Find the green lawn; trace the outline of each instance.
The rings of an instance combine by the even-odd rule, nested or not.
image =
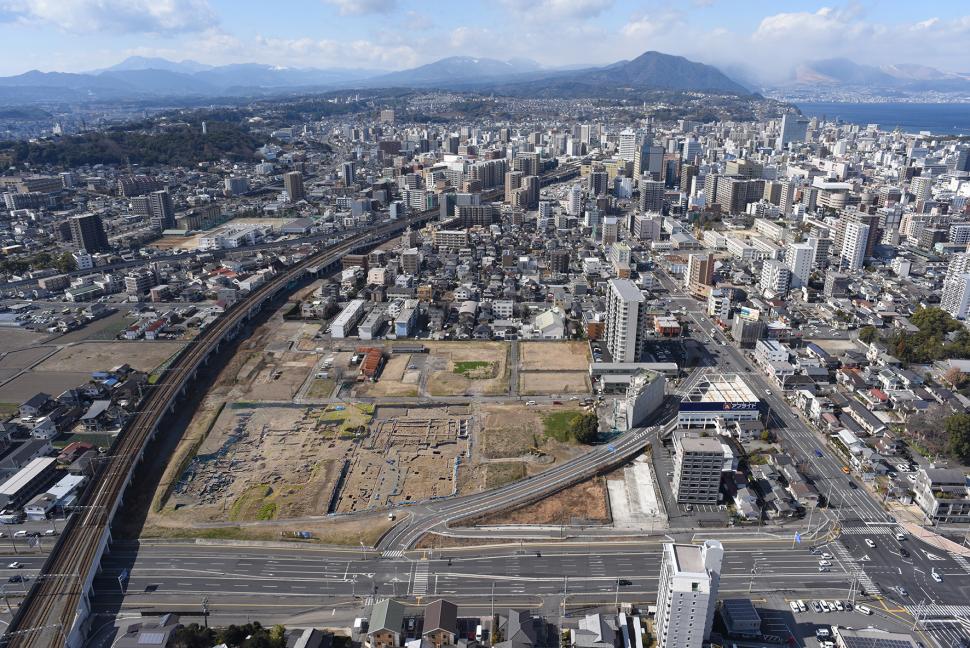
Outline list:
[[[453,372],[457,374],[465,376],[467,378],[473,378],[492,377],[494,363],[489,361],[460,361],[454,363],[454,367]]]
[[[10,416],[17,414],[19,410],[19,403],[0,403],[0,419],[5,419]]]
[[[572,437],[570,429],[571,423],[574,417],[581,413],[578,409],[568,409],[543,415],[543,422],[544,432],[546,436],[551,437],[559,441],[566,442],[571,441]]]

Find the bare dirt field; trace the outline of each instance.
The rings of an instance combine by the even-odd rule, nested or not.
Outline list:
[[[589,358],[589,349],[587,343],[582,341],[542,342],[523,342],[519,344],[520,366],[520,371],[575,371],[584,372],[588,370]]]
[[[63,349],[37,366],[34,371],[45,372],[88,372],[100,370],[107,370],[124,363],[131,365],[134,369],[147,372],[153,370],[185,345],[181,342],[152,342],[142,341],[126,342],[100,342],[80,343]]]
[[[427,369],[430,373],[428,390],[433,396],[480,395],[493,395],[507,393],[509,383],[508,344],[499,342],[438,342],[426,344],[430,350]]]
[[[524,395],[577,394],[584,393],[588,394],[591,390],[589,374],[584,371],[534,371],[526,372],[519,372],[519,394]]]
[[[0,328],[0,352],[5,352],[29,347],[42,341],[50,337],[50,335],[45,333],[39,333],[25,329],[17,328],[5,328]]]
[[[20,403],[40,392],[44,392],[56,396],[65,390],[82,384],[90,379],[90,372],[28,371],[20,376],[0,386],[0,402],[7,403]]]
[[[47,356],[56,352],[56,348],[52,346],[35,346],[35,347],[23,349],[6,353],[0,360],[0,368],[5,369],[27,369]]]

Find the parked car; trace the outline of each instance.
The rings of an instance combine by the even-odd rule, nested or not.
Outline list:
[[[865,538],[865,544],[870,548],[876,548],[876,544],[873,540],[869,538]]]

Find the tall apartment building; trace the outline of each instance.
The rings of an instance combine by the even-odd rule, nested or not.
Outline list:
[[[881,237],[878,214],[870,214],[854,209],[847,209],[842,212],[837,223],[834,238],[834,248],[839,256],[843,256],[846,234],[851,224],[867,226],[865,237],[863,253],[864,258],[874,256],[875,246]],[[918,237],[918,233],[913,235]]]
[[[290,202],[297,202],[305,199],[305,192],[302,173],[298,171],[291,171],[283,175],[284,187]]]
[[[787,265],[781,261],[777,260],[768,260],[763,263],[759,284],[759,288],[763,294],[772,296],[773,297],[786,295],[791,284],[791,271]]]
[[[504,190],[504,201],[510,204],[513,202],[514,192],[522,186],[522,181],[525,176],[522,171],[507,171],[505,175]]]
[[[606,195],[609,189],[609,173],[606,171],[591,171],[588,176],[588,189],[591,195],[595,196]]]
[[[460,205],[456,206],[455,211],[460,226],[466,228],[476,226],[488,226],[497,221],[499,213],[498,208],[494,205],[489,204],[485,205]]]
[[[867,242],[870,238],[871,226],[855,222],[851,222],[845,225],[840,256],[840,266],[845,269],[857,270],[863,267],[866,256]]]
[[[639,207],[642,212],[661,212],[663,208],[665,191],[665,184],[661,181],[645,179],[641,179],[640,184],[640,198]]]
[[[672,488],[678,502],[693,504],[717,504],[724,458],[724,452],[720,442],[715,437],[698,437],[684,431],[674,432],[673,439],[675,461]]]
[[[792,288],[798,288],[808,284],[815,257],[815,250],[811,243],[806,242],[802,243],[793,243],[788,245],[785,251],[785,263],[791,272],[791,280],[790,284]]]
[[[711,254],[694,253],[689,255],[687,268],[684,277],[684,284],[686,289],[692,294],[699,295],[706,292],[705,287],[711,286],[712,282],[714,261]]]
[[[646,299],[635,283],[627,279],[611,279],[607,299],[606,345],[614,362],[635,362],[639,361],[647,328],[647,323],[645,315]]]
[[[737,176],[719,176],[716,181],[716,196],[713,202],[729,213],[743,213],[749,203],[758,201],[763,197],[765,180],[759,179],[748,179]]]
[[[941,307],[953,317],[959,319],[966,319],[968,311],[970,308],[970,273],[964,273],[948,279],[944,283],[943,293],[941,299]]]
[[[582,189],[578,184],[572,186],[568,195],[566,212],[570,216],[579,217],[582,212]]]
[[[101,217],[95,214],[84,214],[72,217],[69,221],[73,244],[76,249],[89,254],[108,251],[110,247]]]
[[[637,133],[631,129],[625,129],[619,134],[618,149],[618,156],[619,158],[633,162],[635,161],[638,141]]]
[[[692,545],[668,543],[664,544],[657,599],[656,626],[657,641],[660,648],[700,648],[705,641],[709,640],[715,611],[724,551],[721,543],[715,540],[708,540],[702,545]]]
[[[151,192],[148,197],[148,214],[151,221],[154,226],[161,230],[170,229],[175,227],[175,214],[174,205],[171,196],[167,190]]]

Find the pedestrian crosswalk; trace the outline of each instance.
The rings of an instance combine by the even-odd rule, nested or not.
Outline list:
[[[412,596],[423,596],[427,593],[429,576],[429,562],[423,560],[415,563],[415,567],[414,576],[412,584]]]
[[[849,574],[855,578],[866,594],[872,596],[880,594],[880,590],[875,583],[865,572],[863,568],[859,565],[840,541],[834,541],[830,546],[833,554],[843,566]]]
[[[919,605],[906,606],[906,610],[915,618],[917,615],[922,618],[942,617],[946,618],[963,617],[970,616],[970,605],[923,604]]]
[[[965,557],[958,555],[952,555],[954,560],[965,572],[970,573],[970,562]]]
[[[384,558],[400,558],[404,556],[404,550],[387,550],[382,552],[381,557]]]
[[[896,529],[894,527],[884,526],[860,526],[858,527],[842,527],[841,533],[847,535],[891,535],[896,533]]]

